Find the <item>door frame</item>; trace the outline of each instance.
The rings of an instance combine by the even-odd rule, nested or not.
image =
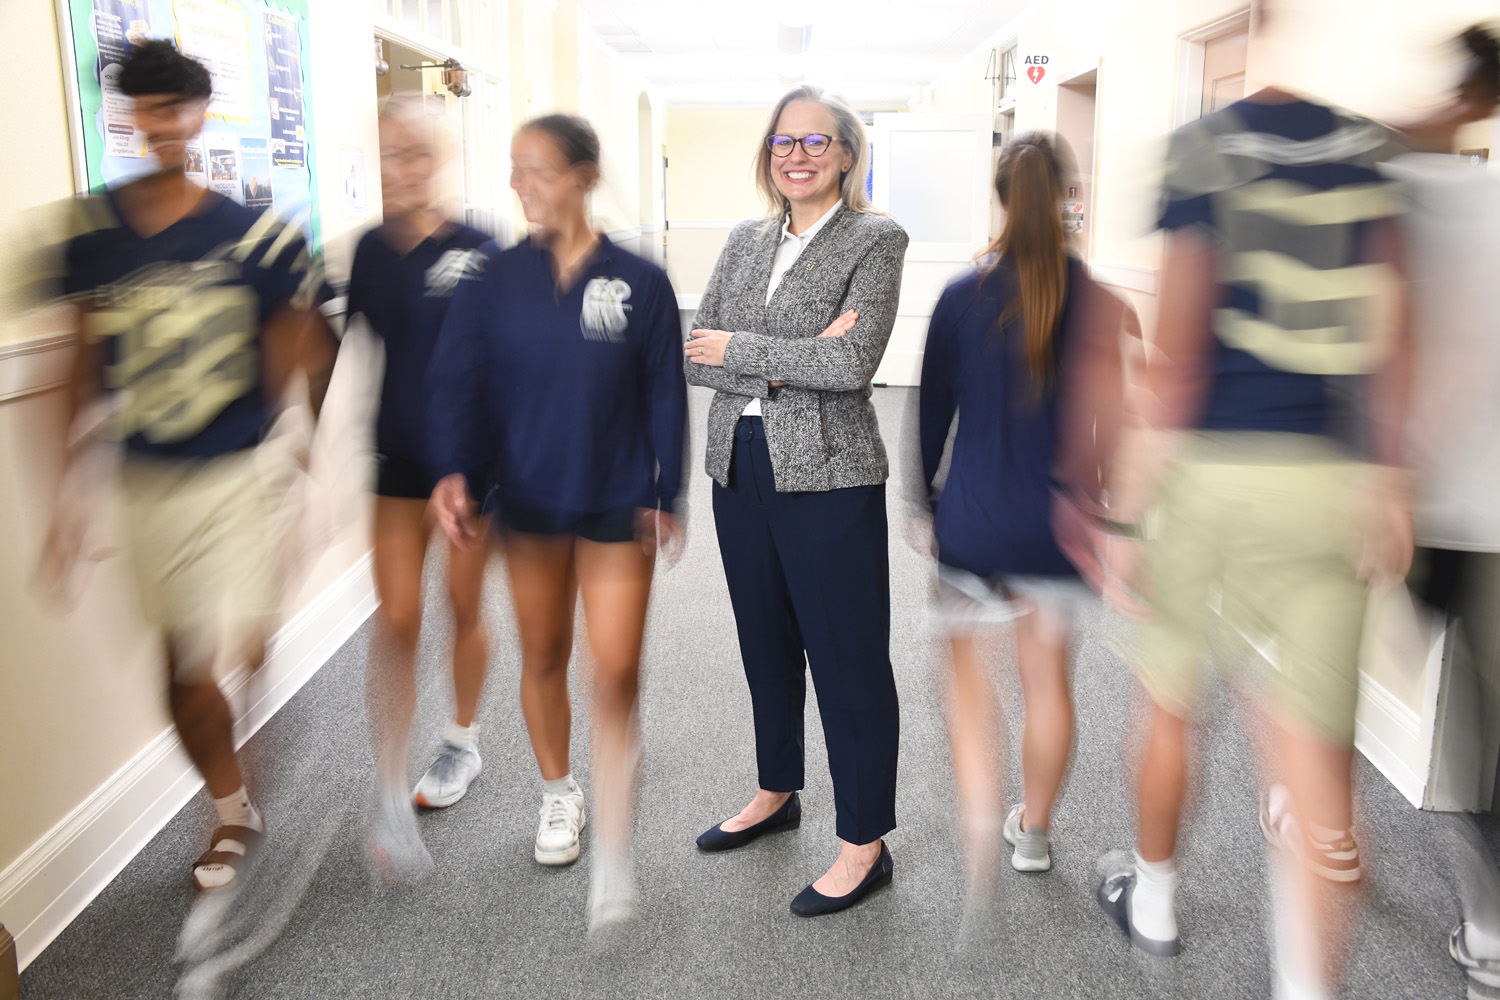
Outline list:
[[[1174,130],[1202,117],[1202,76],[1204,71],[1206,46],[1209,41],[1239,30],[1250,23],[1250,8],[1238,12],[1181,35],[1178,40],[1177,65],[1174,99]]]

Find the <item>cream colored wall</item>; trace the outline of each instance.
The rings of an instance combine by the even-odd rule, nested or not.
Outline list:
[[[52,432],[62,399],[56,391],[0,403],[0,445],[7,484],[0,497],[0,636],[0,800],[6,804],[0,830],[0,873],[167,728],[160,648],[142,621],[122,557],[98,565],[72,614],[53,613],[30,584],[49,518],[60,450]],[[379,207],[374,82],[368,0],[317,0],[310,21],[315,137],[321,159],[318,179],[329,271],[346,277],[354,238],[370,220],[343,220],[337,166],[340,147],[363,148],[372,184],[368,204]],[[363,556],[368,536],[361,464],[347,456],[361,435],[362,387],[347,368],[339,372],[314,449],[312,506],[303,515],[300,535],[307,543],[285,605],[288,616],[302,608]],[[28,141],[3,147],[8,212],[19,212],[67,196],[73,191],[61,72],[50,5],[29,4],[17,28],[39,43],[14,52],[14,72],[37,84],[15,110]],[[105,493],[100,519],[106,540],[119,541],[114,494]]]
[[[23,4],[7,14],[13,21],[14,37],[43,40],[18,52],[15,61],[25,66],[26,100],[13,101],[12,117],[16,135],[27,135],[26,141],[0,144],[0,176],[5,177],[6,193],[0,215],[0,345],[44,333],[48,325],[21,315],[18,287],[34,278],[36,242],[25,233],[41,229],[36,209],[69,197],[74,190],[64,94],[62,56],[54,40],[59,37],[53,4]]]
[[[517,124],[550,112],[576,113],[590,120],[601,138],[601,180],[590,201],[594,224],[606,233],[632,229],[640,224],[638,98],[647,89],[644,81],[594,35],[573,0],[562,0],[554,5],[540,0],[512,0],[509,12],[512,119]],[[662,142],[657,129],[652,142]],[[523,218],[517,205],[516,218]]]
[[[599,136],[601,145],[601,178],[591,197],[591,210],[595,227],[604,233],[631,229],[640,225],[640,159],[639,98],[644,89],[644,82],[625,66],[618,56],[586,30],[578,39],[578,75],[579,113],[591,122]]]
[[[769,108],[692,108],[670,108],[667,113],[666,213],[669,226],[667,233],[667,270],[678,295],[700,295],[732,225],[743,219],[763,215],[766,210],[757,193],[751,173],[752,157],[762,137]]]

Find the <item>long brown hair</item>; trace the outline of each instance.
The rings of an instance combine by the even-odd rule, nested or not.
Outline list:
[[[1067,156],[1057,140],[1043,132],[1033,131],[1016,136],[1002,150],[995,176],[995,189],[1006,214],[1003,229],[985,252],[994,256],[989,269],[997,268],[1002,257],[1008,257],[1016,272],[1020,296],[1008,304],[1001,317],[1002,326],[1020,312],[1024,325],[1028,365],[1034,384],[1047,387],[1054,377],[1053,338],[1065,305],[1068,288],[1067,246],[1061,218],[1062,182]]]

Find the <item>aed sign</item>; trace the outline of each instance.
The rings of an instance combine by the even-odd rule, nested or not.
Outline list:
[[[1023,60],[1023,69],[1026,76],[1033,85],[1040,84],[1047,73],[1047,68],[1049,64],[1049,55],[1026,55]]]

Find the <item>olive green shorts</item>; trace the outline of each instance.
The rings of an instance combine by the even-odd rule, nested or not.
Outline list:
[[[1276,718],[1289,718],[1344,746],[1353,742],[1358,684],[1358,662],[1369,590],[1356,573],[1362,538],[1359,504],[1371,467],[1348,457],[1333,442],[1313,435],[1226,432],[1195,434],[1166,477],[1158,506],[1149,522],[1151,539],[1143,556],[1142,593],[1154,615],[1141,628],[1136,672],[1157,704],[1174,715],[1186,718],[1197,700],[1211,659],[1237,670]],[[1212,656],[1227,646],[1236,646],[1247,656]]]

